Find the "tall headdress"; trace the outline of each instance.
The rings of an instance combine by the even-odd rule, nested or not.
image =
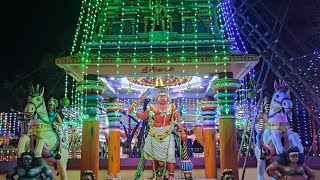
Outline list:
[[[164,88],[164,85],[161,77],[157,77],[155,85],[155,88],[162,88],[160,87]]]
[[[157,88],[156,97],[161,94],[165,94],[167,95],[169,99],[169,104],[171,101],[171,99],[169,93],[165,87],[164,85],[161,77],[157,77],[155,85],[155,88]]]
[[[56,107],[57,109],[58,104],[58,100],[52,97],[51,97],[48,102],[48,104],[53,103],[55,109]]]

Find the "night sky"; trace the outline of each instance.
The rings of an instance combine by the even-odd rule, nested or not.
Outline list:
[[[81,4],[81,0],[56,0],[52,1],[34,0],[32,1],[6,1],[6,5],[1,5],[1,24],[2,35],[1,62],[0,81],[1,85],[0,102],[0,111],[2,112],[4,107],[6,108],[7,101],[10,101],[3,92],[3,81],[6,80],[15,81],[16,74],[23,72],[27,74],[38,68],[41,58],[47,53],[52,53],[56,54],[65,53],[66,56],[70,51],[75,30],[80,10]]]
[[[1,71],[1,80],[8,79],[14,80],[15,73],[22,71],[28,72],[37,67],[39,61],[45,52],[57,52],[67,50],[61,48],[72,48],[70,43],[72,40],[74,31],[77,21],[79,13],[81,0],[67,0],[41,1],[37,1],[7,1],[7,5],[3,5],[1,10],[2,24],[2,38],[4,38],[2,53],[2,65],[7,68],[3,71]],[[63,44],[63,42],[68,42],[69,44]]]

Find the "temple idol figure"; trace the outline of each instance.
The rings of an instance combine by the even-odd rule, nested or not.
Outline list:
[[[295,146],[299,148],[299,160],[296,165],[300,165],[304,164],[304,151],[299,134],[295,132],[293,132],[290,126],[290,119],[292,116],[292,102],[290,98],[290,94],[284,80],[279,80],[279,84],[277,81],[274,81],[274,92],[271,99],[269,112],[267,118],[267,122],[261,140],[262,144],[265,149],[267,154],[271,155],[265,159],[261,159],[261,150],[257,145],[255,148],[255,153],[257,160],[257,179],[264,180],[264,175],[268,159],[273,159],[272,155],[276,155],[276,160],[278,164],[282,165],[286,165],[286,155],[285,151],[290,147]]]
[[[14,180],[14,176],[16,175],[18,176],[18,180],[52,180],[52,175],[51,171],[47,166],[42,160],[42,158],[40,158],[34,157],[34,155],[32,151],[27,151],[23,153],[22,152],[21,158],[17,158],[17,167],[16,167],[10,171],[8,173],[6,177],[7,180]]]
[[[54,122],[53,118],[49,118],[44,96],[44,89],[37,85],[35,90],[32,86],[27,104],[25,108],[25,114],[28,119],[28,132],[20,137],[17,150],[17,155],[19,159],[23,153],[29,150],[33,151],[35,158],[43,159],[49,167],[53,170],[55,165],[59,173],[60,179],[67,180],[67,171],[66,171],[69,153],[67,146],[59,146],[61,139],[60,141],[59,135],[53,126]],[[62,154],[57,154],[59,150]]]
[[[299,158],[300,158],[299,153],[299,148],[295,146],[288,148],[285,153],[286,159],[287,160],[285,164],[286,165],[281,165],[276,161],[275,161],[267,167],[266,172],[270,177],[281,180],[307,180],[305,179],[304,174],[309,178],[306,179],[310,180],[315,180],[316,178],[315,174],[305,163],[301,165],[298,164]],[[279,173],[275,172],[278,171]]]
[[[233,174],[232,169],[226,169],[222,172],[221,179],[222,180],[234,180],[235,178]]]
[[[85,171],[84,171],[80,179],[81,180],[95,180],[96,179],[95,176],[92,171],[88,170],[87,170]]]
[[[153,10],[152,11],[153,17],[152,29],[155,30],[155,25],[160,25],[160,21],[161,23],[161,30],[165,30],[165,19],[164,19],[166,16],[166,11],[165,7],[161,5],[161,1],[160,0],[156,0],[156,4],[152,6],[152,4],[151,0],[149,2],[149,9]]]
[[[161,78],[158,78],[157,81],[158,82],[156,86],[157,90],[155,99],[155,103],[148,105],[147,109],[143,112],[137,112],[136,115],[139,118],[143,120],[149,120],[150,129],[145,141],[143,149],[144,157],[148,160],[152,160],[153,164],[153,172],[154,178],[161,178],[165,176],[165,172],[167,167],[169,174],[169,178],[170,180],[174,179],[175,159],[175,139],[172,133],[174,130],[174,124],[176,120],[180,115],[175,106],[171,101],[169,97],[169,93],[163,85]],[[133,104],[128,110],[129,113],[133,112],[135,108],[136,104]],[[142,100],[139,98],[138,102]]]
[[[53,128],[56,132],[58,134],[59,140],[59,144],[57,150],[57,154],[55,155],[55,159],[59,159],[61,158],[62,134],[62,120],[60,116],[56,111],[57,105],[58,107],[58,102],[55,98],[51,97],[48,102],[47,105],[48,111],[48,115],[49,119],[53,126]]]
[[[267,154],[264,151],[262,147],[261,140],[262,135],[268,121],[268,117],[270,106],[270,99],[268,97],[264,97],[262,104],[263,108],[263,112],[257,117],[257,123],[262,120],[263,122],[261,130],[257,133],[256,137],[256,141],[258,146],[261,151],[260,159],[265,159]]]

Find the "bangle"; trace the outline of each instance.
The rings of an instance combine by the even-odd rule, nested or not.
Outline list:
[[[132,105],[135,109],[136,106],[136,103],[132,103]]]

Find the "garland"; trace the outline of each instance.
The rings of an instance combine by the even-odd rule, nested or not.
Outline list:
[[[145,162],[146,162],[144,155],[144,153],[140,151],[141,152],[141,156],[138,164],[137,170],[135,171],[134,180],[139,180],[141,176],[143,171],[144,171]]]
[[[134,180],[139,180],[144,170],[146,160],[144,156],[143,150],[146,136],[149,132],[148,128],[149,124],[145,127],[144,132],[142,139],[142,143],[140,148],[140,152],[141,156],[138,164],[137,170],[135,172],[134,176]]]

